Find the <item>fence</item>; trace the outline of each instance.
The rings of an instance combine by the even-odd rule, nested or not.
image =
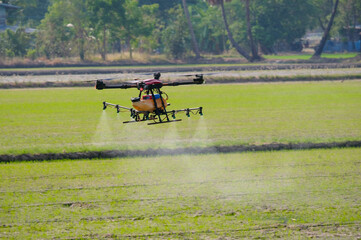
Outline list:
[[[323,52],[343,52],[347,51],[348,52],[360,52],[361,44],[361,40],[353,42],[352,41],[344,42],[340,42],[328,40],[325,45]]]

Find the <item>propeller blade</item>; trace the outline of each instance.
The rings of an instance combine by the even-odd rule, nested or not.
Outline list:
[[[204,73],[200,75],[213,75],[222,74],[222,72],[215,72],[213,73]]]
[[[144,75],[147,76],[155,74],[153,73],[136,73],[136,75]]]
[[[83,82],[94,82],[99,80],[100,81],[104,81],[117,80],[115,79],[121,80],[118,78],[103,78],[105,79],[100,79],[86,80]]]
[[[221,74],[221,72],[211,72],[213,73],[208,73],[194,74],[175,74],[178,76],[193,77],[197,77],[203,75],[212,75]]]

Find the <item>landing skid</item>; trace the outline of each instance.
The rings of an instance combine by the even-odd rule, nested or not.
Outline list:
[[[178,122],[183,120],[181,119],[176,119],[174,120],[164,121],[160,122],[156,122],[148,123],[148,125],[163,124],[163,123]],[[125,124],[130,123],[136,123],[141,122],[148,121],[150,120],[143,120],[135,121],[137,120],[133,120],[129,121],[126,121],[122,122]]]
[[[125,121],[123,122],[124,124],[129,123],[136,123],[145,121],[149,121],[147,120],[143,120],[135,121],[137,120],[133,120],[129,121]]]
[[[158,122],[148,123],[148,125],[162,124],[165,123],[175,122],[182,121],[182,119],[175,119],[177,120],[172,120],[168,121]]]

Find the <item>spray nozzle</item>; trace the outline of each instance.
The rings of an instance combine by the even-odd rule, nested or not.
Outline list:
[[[135,111],[132,109],[130,109],[130,114],[131,118],[134,118],[135,116]]]

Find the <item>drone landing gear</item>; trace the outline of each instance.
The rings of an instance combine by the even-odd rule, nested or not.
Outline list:
[[[147,118],[149,119],[144,118],[140,120],[135,119],[130,121],[125,121],[123,122],[124,124],[129,123],[135,123],[147,121],[152,120],[155,122],[149,123],[147,124],[150,125],[161,124],[165,123],[174,122],[182,121],[182,119],[166,120],[162,119],[164,120],[161,121],[154,116],[150,117],[152,118]]]
[[[148,125],[162,124],[165,123],[178,122],[183,120],[181,119],[177,119],[175,120],[171,120],[167,121],[159,122],[148,123]]]
[[[132,120],[130,121],[125,121],[123,122],[124,124],[129,123],[136,123],[146,121],[148,120],[143,120],[135,121],[137,120]]]

